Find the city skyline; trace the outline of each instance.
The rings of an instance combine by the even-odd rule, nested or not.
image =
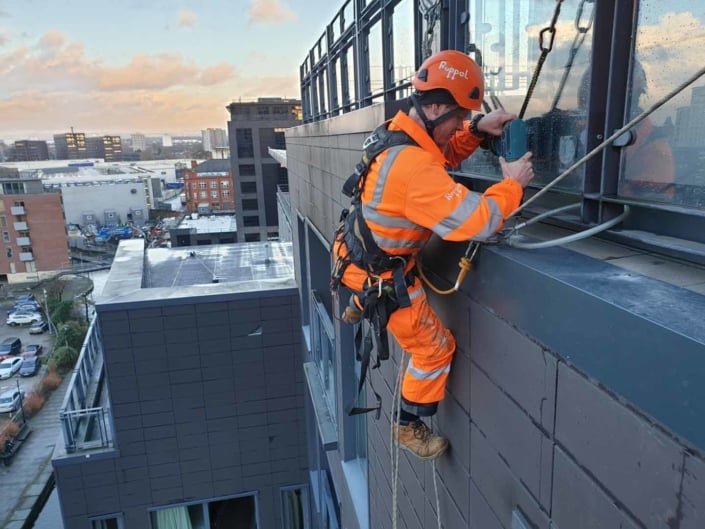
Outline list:
[[[22,139],[50,139],[53,134],[69,131],[71,127],[88,135],[113,134],[127,136],[134,133],[184,135],[197,135],[205,128],[225,128],[228,118],[227,105],[234,101],[253,101],[260,97],[300,98],[299,69],[310,47],[311,34],[321,33],[339,8],[324,0],[241,0],[236,7],[219,0],[202,4],[194,1],[175,3],[165,0],[145,4],[132,0],[109,4],[72,0],[62,3],[32,0],[21,4],[0,0],[0,71],[3,81],[0,91],[0,139],[7,142]]]

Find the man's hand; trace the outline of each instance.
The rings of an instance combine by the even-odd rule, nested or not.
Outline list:
[[[504,124],[507,122],[517,118],[516,114],[512,114],[500,109],[496,109],[485,116],[477,123],[477,130],[493,136],[501,136]]]
[[[502,157],[499,158],[500,163],[504,177],[516,180],[524,189],[533,178],[534,174],[531,160],[532,154],[530,151],[525,153],[522,157],[512,162],[508,162]]]

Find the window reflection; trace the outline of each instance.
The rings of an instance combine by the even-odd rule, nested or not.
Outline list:
[[[535,183],[548,183],[584,154],[584,133],[587,108],[580,100],[580,88],[584,78],[589,82],[589,69],[592,44],[592,24],[594,2],[590,0],[566,0],[562,5],[556,27],[553,48],[547,57],[524,116],[529,129],[530,147],[534,154]],[[485,76],[487,110],[499,108],[518,114],[521,108],[540,54],[539,33],[549,25],[554,14],[555,2],[516,0],[504,0],[489,2],[485,0],[470,0],[469,49],[475,51],[475,58],[482,65]],[[487,151],[478,151],[461,166],[464,171],[497,178],[501,176],[497,157]],[[575,172],[556,187],[578,191],[582,190],[582,174]]]
[[[636,142],[625,150],[623,172],[620,179],[619,194],[623,197],[670,203],[701,208],[705,205],[705,116],[705,82],[700,80],[655,112],[635,129]],[[702,65],[702,50],[705,43],[705,6],[700,2],[688,2],[687,8],[677,9],[677,5],[650,0],[640,2],[630,89],[627,103],[629,120],[635,117],[697,71]]]
[[[414,23],[413,0],[403,0],[400,4],[396,6],[393,15],[393,41],[394,59],[393,82],[397,85],[410,81],[415,71],[413,42],[414,44]]]
[[[383,65],[382,42],[381,22],[376,22],[369,32],[368,43],[369,49],[368,53],[370,72],[370,89],[372,94],[382,92],[384,87],[383,80]]]

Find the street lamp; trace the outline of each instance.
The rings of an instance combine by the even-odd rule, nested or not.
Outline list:
[[[48,304],[47,293],[46,289],[43,289],[44,301],[44,306],[47,320],[49,333],[50,335],[55,334],[56,330],[56,329],[52,321],[50,316]]]
[[[23,424],[26,423],[26,419],[23,404],[24,399],[24,395],[21,389],[20,388],[19,380],[17,378],[16,382],[17,384],[17,388],[20,395],[20,407],[22,418]]]

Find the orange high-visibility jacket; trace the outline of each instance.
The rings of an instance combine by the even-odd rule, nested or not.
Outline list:
[[[434,232],[445,240],[462,241],[473,239],[484,240],[502,227],[504,217],[517,208],[520,203],[523,192],[521,185],[514,179],[504,179],[488,188],[482,195],[472,192],[452,179],[445,166],[456,166],[479,146],[480,139],[468,131],[469,123],[451,139],[446,154],[442,152],[425,130],[401,110],[390,122],[389,130],[402,130],[416,142],[419,146],[396,146],[383,151],[372,163],[366,178],[361,198],[363,215],[379,247],[389,254],[409,256],[417,253]]]

